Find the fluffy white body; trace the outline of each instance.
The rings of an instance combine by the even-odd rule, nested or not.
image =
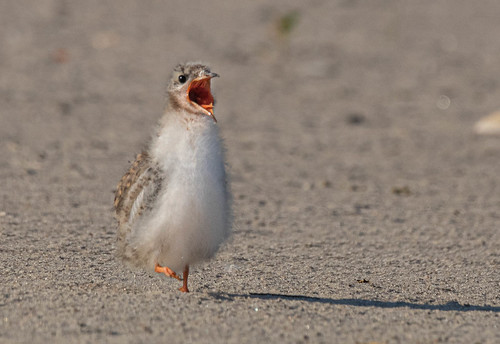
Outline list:
[[[162,172],[163,181],[150,214],[134,221],[134,213],[130,217],[132,222],[127,241],[129,247],[133,249],[135,258],[133,264],[153,269],[157,263],[162,266],[167,266],[176,271],[181,271],[184,267],[212,257],[229,234],[231,226],[231,203],[224,163],[224,152],[217,126],[209,116],[191,118],[187,116],[168,116],[164,118],[158,136],[154,138],[149,153]],[[145,188],[137,198],[131,212],[143,201]]]

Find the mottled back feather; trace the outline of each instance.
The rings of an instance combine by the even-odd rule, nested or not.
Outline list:
[[[121,179],[116,189],[114,204],[117,219],[120,227],[126,224],[131,225],[137,217],[141,215],[145,210],[150,209],[161,187],[162,179],[159,172],[159,168],[151,159],[147,152],[143,152],[137,155],[136,159],[130,168]]]

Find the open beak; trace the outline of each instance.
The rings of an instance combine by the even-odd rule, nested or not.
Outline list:
[[[210,82],[212,77],[218,77],[218,74],[210,72],[204,75],[193,80],[189,85],[187,91],[187,98],[189,102],[195,103],[201,107],[205,112],[205,114],[213,118],[214,122],[217,122],[216,118],[215,118],[213,109],[214,105],[213,106],[214,99],[211,93],[211,86]]]

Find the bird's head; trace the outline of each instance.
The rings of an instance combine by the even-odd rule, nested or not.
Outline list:
[[[210,117],[216,122],[213,109],[214,105],[214,98],[211,92],[211,78],[219,76],[211,71],[206,65],[194,63],[178,64],[174,69],[167,91],[171,107],[176,110],[183,110],[189,113],[197,115],[206,115]]]

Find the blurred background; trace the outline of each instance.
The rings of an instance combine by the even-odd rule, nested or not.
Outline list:
[[[215,83],[217,108],[234,172],[235,188],[249,176],[253,186],[274,195],[285,187],[301,192],[320,183],[337,186],[350,186],[349,178],[364,177],[364,188],[376,189],[380,182],[416,180],[420,183],[429,183],[455,159],[480,159],[471,155],[471,129],[476,120],[498,108],[498,56],[500,45],[496,43],[498,7],[494,1],[477,4],[466,1],[375,1],[365,4],[358,1],[256,2],[227,6],[223,3],[156,1],[87,2],[47,1],[2,1],[1,6],[0,94],[1,108],[1,174],[12,177],[24,186],[36,180],[36,189],[50,197],[52,185],[71,185],[89,179],[100,191],[120,174],[125,164],[146,142],[163,108],[165,86],[173,66],[181,61],[196,60],[207,62],[223,77]],[[447,179],[464,172],[451,171]]]
[[[0,1],[0,198],[2,284],[5,338],[25,338],[17,330],[29,327],[19,319],[39,313],[43,320],[51,306],[59,309],[62,296],[103,288],[112,305],[120,290],[128,286],[132,275],[113,259],[115,227],[111,209],[114,187],[136,153],[146,146],[164,106],[166,84],[173,66],[182,61],[204,61],[222,77],[213,82],[217,117],[226,144],[235,200],[236,225],[234,237],[216,261],[202,267],[206,277],[193,275],[193,285],[201,292],[209,290],[244,291],[249,289],[321,296],[447,303],[454,302],[496,306],[500,303],[499,284],[500,136],[476,134],[474,123],[500,108],[500,5],[499,1],[436,0],[406,1],[386,0],[341,0],[224,2],[220,1],[75,1],[66,0],[4,1]],[[70,335],[84,335],[78,323],[85,318],[87,328],[104,328],[102,332],[86,332],[98,336],[113,325],[75,301],[83,313],[66,316]],[[454,335],[472,339],[496,337],[486,330],[494,320],[482,317],[474,330],[463,328]],[[390,329],[405,339],[426,338],[418,322]],[[55,317],[24,334],[62,334],[60,318]],[[275,321],[263,324],[265,335],[278,335],[281,315],[269,311]],[[25,300],[43,291],[54,306],[42,302],[34,312]],[[358,339],[371,338],[363,324],[372,320],[359,314]],[[355,282],[365,278],[383,288],[382,295]],[[133,281],[138,290],[151,287],[145,273]],[[328,321],[317,318],[317,333],[332,331]],[[350,330],[341,326],[338,334],[348,342]],[[291,339],[302,336],[298,330],[288,331],[285,338]],[[313,317],[323,311],[311,308],[303,316]],[[118,334],[140,331],[117,328]],[[47,268],[33,269],[33,261]],[[381,326],[380,339],[389,333]],[[149,317],[147,309],[138,316]]]

